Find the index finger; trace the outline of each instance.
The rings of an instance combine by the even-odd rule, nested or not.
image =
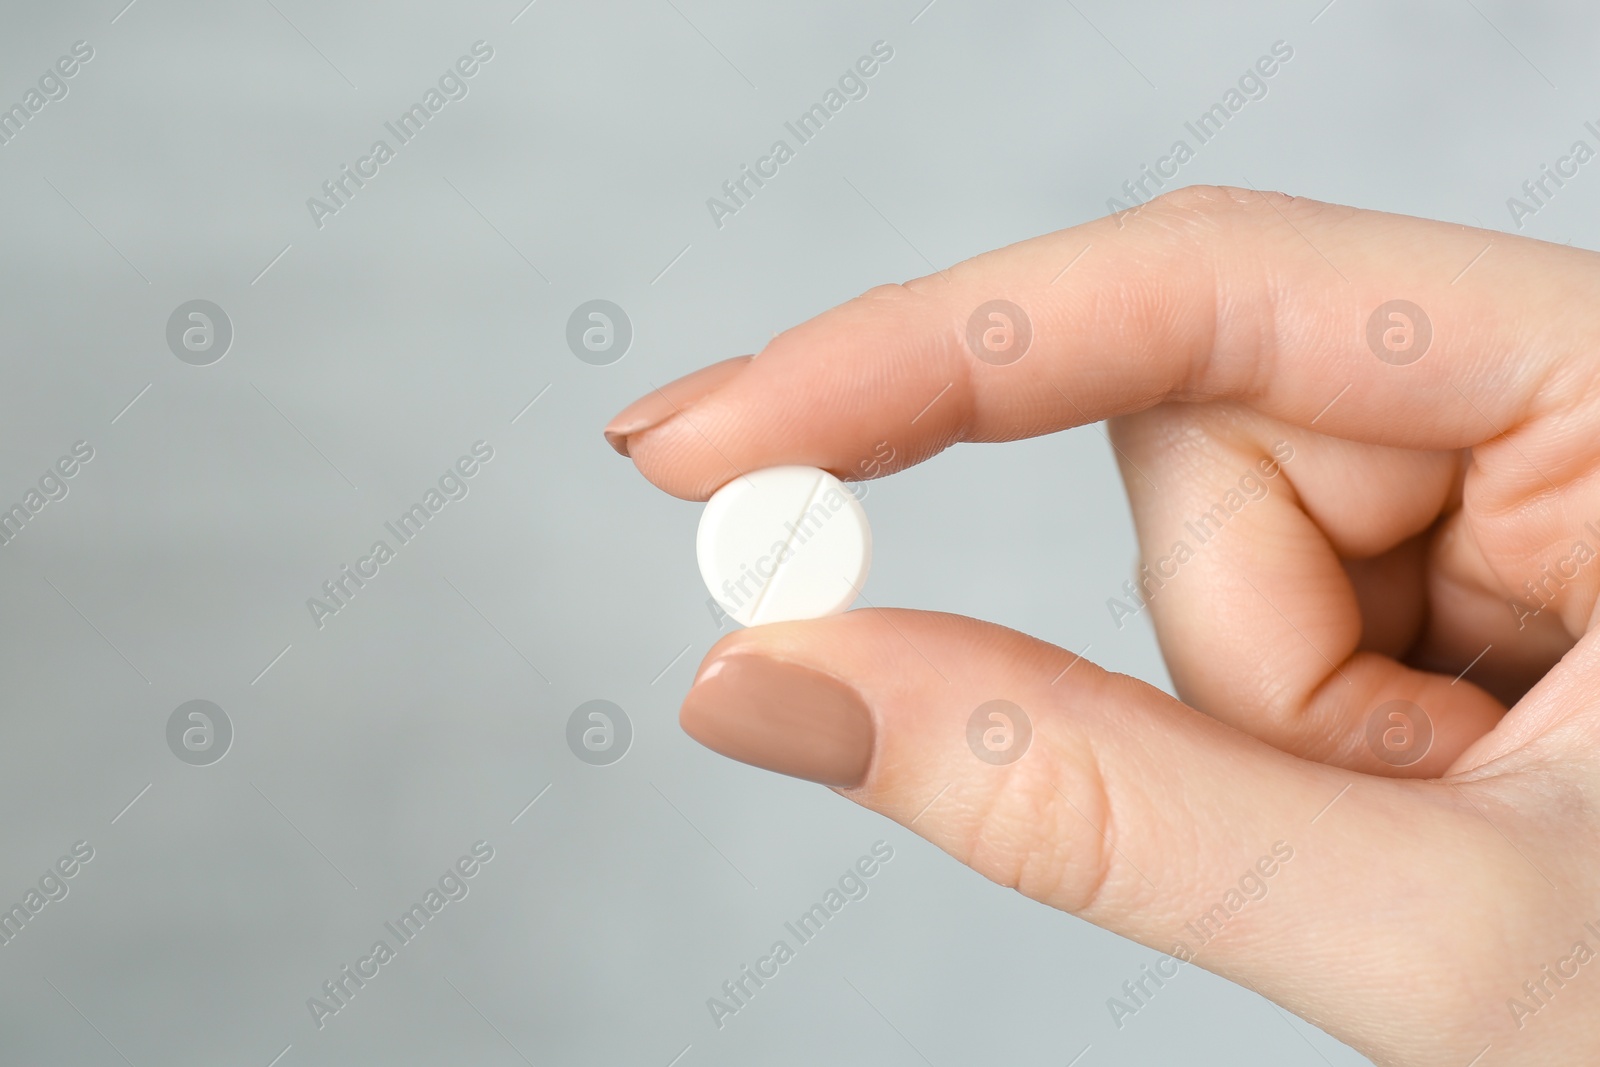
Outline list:
[[[782,463],[815,465],[847,478],[872,477],[924,460],[957,441],[999,441],[1043,434],[1172,401],[1238,400],[1274,417],[1340,437],[1414,448],[1443,449],[1476,445],[1529,424],[1587,393],[1594,375],[1589,365],[1570,360],[1600,333],[1600,260],[1595,254],[1490,231],[1241,189],[1193,187],[1157,198],[1136,210],[1019,243],[909,283],[878,287],[774,338],[754,360],[700,377],[712,390],[666,387],[618,415],[606,434],[657,486],[686,499],[703,499],[741,472]],[[1561,457],[1525,463],[1526,491],[1543,490]]]

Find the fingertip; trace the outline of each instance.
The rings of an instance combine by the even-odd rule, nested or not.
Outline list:
[[[708,365],[650,391],[621,410],[604,428],[605,438],[617,452],[628,458],[631,454],[631,440],[682,416],[684,411],[715,392],[734,378],[753,359],[754,355],[743,355]]]

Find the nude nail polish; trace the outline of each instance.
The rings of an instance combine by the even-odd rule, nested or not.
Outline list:
[[[626,407],[613,418],[604,429],[605,438],[620,455],[628,456],[628,438],[653,428],[668,420],[728,382],[754,357],[746,355],[722,361],[702,368],[652,391]]]
[[[856,786],[865,778],[872,755],[874,731],[870,712],[858,692],[838,679],[803,666],[751,653],[731,653],[712,662],[702,671],[683,703],[679,722],[691,737],[724,756],[775,772],[836,787]]]

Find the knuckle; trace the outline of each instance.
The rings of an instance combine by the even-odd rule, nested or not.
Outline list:
[[[1293,224],[1324,218],[1333,225],[1359,210],[1278,191],[1220,185],[1195,185],[1167,192],[1152,199],[1146,207],[1161,206],[1163,216],[1218,228],[1229,222],[1260,228],[1283,228],[1286,222]]]
[[[1219,184],[1195,184],[1168,191],[1156,197],[1154,202],[1176,207],[1199,210],[1223,208],[1251,202],[1257,195],[1254,190]]]
[[[1285,219],[1302,219],[1321,212],[1328,206],[1316,201],[1276,191],[1220,185],[1193,185],[1163,193],[1149,201],[1144,207],[1182,231],[1194,229],[1207,233],[1226,228],[1242,228],[1282,226]]]
[[[1295,199],[1279,192],[1265,192],[1233,186],[1201,184],[1187,186],[1160,194],[1149,203],[1173,212],[1207,216],[1232,214],[1259,206],[1270,209],[1275,199],[1279,203]]]
[[[920,278],[906,282],[884,283],[872,287],[862,293],[850,303],[878,312],[887,311],[894,312],[910,304],[917,304],[924,290],[919,284]]]
[[[919,309],[925,304],[925,297],[914,288],[916,282],[879,284],[806,321],[790,327],[775,336],[764,346],[763,353],[803,350],[815,344],[818,337],[846,338],[859,343],[864,336],[874,338],[881,334],[889,334],[904,321],[914,321]]]
[[[904,323],[917,321],[926,309],[927,298],[912,287],[916,283],[887,283],[875,286],[826,312],[813,322],[824,323],[839,336],[847,337],[858,343],[873,343],[893,335]]]
[[[1034,739],[1043,751],[1032,752],[1010,768],[1004,778],[974,808],[965,861],[985,877],[1029,897],[1080,916],[1097,910],[1117,874],[1108,794],[1094,758],[1085,745],[1047,738],[1043,733]]]

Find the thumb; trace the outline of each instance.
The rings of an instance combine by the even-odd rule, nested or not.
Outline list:
[[[1475,899],[1528,899],[1537,872],[1484,861],[1499,841],[1456,789],[1437,783],[1374,778],[1292,757],[1199,713],[1136,679],[1109,673],[1056,647],[997,626],[954,615],[871,609],[813,621],[767,625],[730,634],[711,650],[683,705],[681,723],[695,739],[730,758],[835,786],[845,796],[910,828],[988,878],[1165,953],[1167,978],[1189,960],[1254,988],[1357,1045],[1370,1045],[1370,1027],[1357,1027],[1438,983],[1406,982],[1406,974],[1449,965],[1437,936],[1442,898],[1473,906],[1452,888],[1496,877],[1518,883]],[[1107,989],[1131,1014],[1160,982],[1140,973],[1128,989]]]

